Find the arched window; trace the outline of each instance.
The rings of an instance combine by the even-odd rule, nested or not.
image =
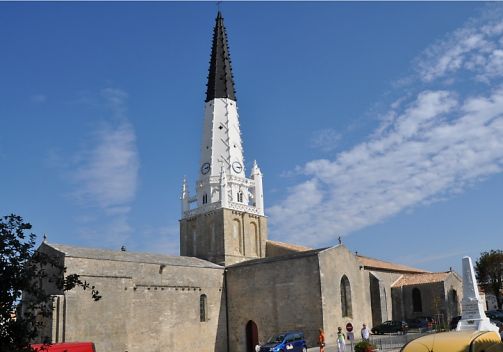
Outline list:
[[[421,293],[419,289],[418,288],[414,288],[412,291],[412,295],[413,311],[416,312],[422,312],[422,304]]]
[[[241,191],[237,193],[237,201],[242,203],[243,201],[243,191],[242,193]]]
[[[200,296],[200,321],[202,322],[206,322],[207,320],[207,296],[204,294]]]
[[[342,316],[345,317],[351,317],[352,315],[351,289],[349,280],[348,279],[346,275],[344,275],[341,280],[340,284],[341,292],[341,300]]]
[[[208,196],[209,195],[205,194],[203,196],[203,204],[207,204],[208,200]]]
[[[457,292],[456,290],[451,288],[450,294],[449,297],[450,313],[454,316],[460,315],[459,314],[458,299]]]

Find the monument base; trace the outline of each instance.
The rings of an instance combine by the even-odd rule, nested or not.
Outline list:
[[[483,318],[481,319],[477,319],[469,320],[471,319],[461,320],[459,321],[457,327],[456,326],[456,331],[468,331],[472,330],[477,331],[494,331],[498,332],[500,330],[499,329],[496,325],[492,324],[488,318]]]

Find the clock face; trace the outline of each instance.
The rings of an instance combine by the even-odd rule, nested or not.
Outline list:
[[[203,164],[202,164],[201,168],[201,172],[203,175],[207,174],[210,170],[211,168],[209,163],[205,163]]]
[[[232,166],[233,170],[237,173],[241,173],[243,169],[243,167],[240,162],[236,161],[234,162],[233,162]]]

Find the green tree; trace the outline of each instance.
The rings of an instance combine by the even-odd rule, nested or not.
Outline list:
[[[96,301],[101,298],[98,291],[86,282],[80,280],[78,274],[64,275],[65,269],[57,260],[35,250],[36,235],[29,232],[32,228],[31,224],[24,222],[20,216],[13,214],[0,218],[0,344],[2,352],[20,352],[31,351],[29,344],[38,335],[43,325],[44,318],[50,317],[52,313],[52,297],[42,288],[42,281],[52,282],[60,290],[70,290],[76,287],[80,287],[85,290],[90,289],[91,297]],[[61,275],[51,274],[55,272]],[[24,306],[20,310],[20,304]]]
[[[494,294],[497,300],[498,309],[502,309],[503,303],[503,298],[501,290],[503,289],[503,250],[491,250],[488,252],[482,252],[480,257],[477,261],[475,267],[478,284],[484,289],[486,293],[490,293]]]

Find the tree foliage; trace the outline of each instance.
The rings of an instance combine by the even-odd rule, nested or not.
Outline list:
[[[31,224],[24,222],[20,216],[12,214],[0,218],[0,344],[2,352],[19,352],[30,351],[29,343],[37,336],[43,327],[44,320],[52,315],[52,298],[43,286],[43,282],[49,282],[56,288],[63,291],[70,290],[76,287],[91,291],[91,297],[96,301],[101,298],[98,291],[86,281],[81,281],[77,274],[65,275],[65,268],[58,260],[43,253],[35,250],[36,235],[29,232],[32,228]]]
[[[361,341],[357,343],[356,343],[354,347],[354,351],[357,352],[372,352],[377,350],[377,347],[369,342],[367,341]]]
[[[503,250],[491,250],[488,252],[482,252],[480,257],[477,261],[475,267],[478,284],[484,289],[486,293],[490,293],[494,294],[497,300],[498,309],[502,309],[503,303],[503,298],[502,294],[503,286]]]

